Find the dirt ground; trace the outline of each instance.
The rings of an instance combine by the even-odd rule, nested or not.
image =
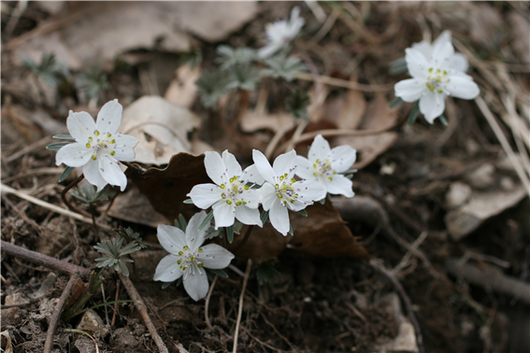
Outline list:
[[[132,16],[138,9],[111,2],[58,2],[57,8],[37,2],[6,1],[2,3],[2,105],[1,158],[2,200],[1,215],[2,241],[89,269],[96,269],[96,243],[111,236],[110,228],[131,227],[155,248],[134,254],[130,277],[147,308],[148,315],[169,352],[225,352],[233,350],[235,332],[238,331],[237,352],[511,352],[530,352],[530,223],[529,178],[530,74],[530,14],[528,2],[323,2],[310,9],[309,2],[241,2],[237,11],[197,10],[201,15],[178,34],[187,37],[193,50],[185,51],[176,39],[170,46],[167,32],[143,32],[148,40],[126,27],[119,42],[108,43],[97,27],[91,36],[82,21],[111,21],[100,17],[115,10]],[[115,200],[107,213],[108,201],[93,211],[99,227],[51,209],[49,204],[67,210],[60,193],[75,177],[75,172],[58,184],[64,166],[55,167],[55,152],[44,149],[55,134],[64,133],[68,110],[89,111],[94,116],[104,102],[117,98],[125,108],[143,96],[163,96],[168,101],[185,107],[198,116],[184,123],[196,126],[187,136],[191,146],[205,144],[219,151],[229,148],[243,164],[250,164],[252,147],[264,150],[279,131],[277,115],[285,113],[285,95],[298,88],[324,99],[314,111],[306,130],[385,130],[383,134],[364,137],[353,135],[330,137],[331,145],[350,144],[361,153],[352,185],[356,195],[353,199],[330,198],[359,244],[370,254],[370,259],[336,256],[338,249],[324,257],[287,246],[273,264],[278,273],[271,282],[260,284],[256,276],[256,255],[261,249],[237,253],[226,278],[217,278],[208,300],[192,301],[181,286],[164,288],[152,279],[158,261],[166,254],[157,243],[155,225],[168,220],[154,210],[167,205],[152,205],[140,192],[142,184],[132,177],[127,190]],[[253,92],[227,95],[215,108],[206,108],[195,94],[194,80],[182,72],[193,52],[201,51],[201,70],[218,68],[216,49],[220,44],[260,48],[266,24],[288,16],[293,6],[300,6],[306,23],[292,50],[320,75],[333,78],[318,85],[311,76],[289,82],[270,78],[262,79]],[[438,120],[431,126],[420,116],[413,125],[404,124],[413,105],[406,103],[395,109],[386,108],[394,98],[393,84],[407,77],[406,73],[390,75],[389,62],[404,56],[404,49],[423,39],[434,39],[445,29],[452,31],[455,49],[469,57],[470,74],[481,89],[480,101],[448,99],[446,109],[447,127]],[[69,281],[69,275],[2,252],[2,349],[8,352],[42,352],[54,309]],[[130,302],[95,307],[88,316],[59,321],[54,337],[53,352],[153,352],[160,351],[137,306]],[[66,81],[51,86],[19,59],[24,53],[39,58],[46,48],[67,66]],[[103,270],[105,280],[85,306],[90,307],[116,300],[129,301],[130,295],[114,269]],[[82,79],[91,66],[98,67],[109,81],[95,99],[89,99]],[[200,33],[213,21],[241,24],[222,33]],[[137,165],[164,168],[172,153],[164,150],[159,155],[167,162]],[[296,127],[292,125],[278,145],[287,144]],[[247,257],[253,258],[255,266],[245,279]],[[79,41],[91,40],[94,59]],[[343,117],[360,121],[354,128],[343,125]],[[44,206],[19,195],[23,194],[46,202]],[[306,150],[307,143],[295,145],[298,151]],[[66,49],[80,54],[74,61]],[[242,316],[237,318],[243,291]],[[143,9],[147,21],[154,14]]]

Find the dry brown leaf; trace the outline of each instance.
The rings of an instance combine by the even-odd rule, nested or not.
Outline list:
[[[354,169],[362,169],[393,145],[398,138],[398,133],[394,132],[388,132],[380,134],[367,136],[346,136],[338,137],[333,140],[335,145],[349,145],[357,150],[357,162],[351,167]]]
[[[163,50],[171,52],[189,51],[190,47],[190,38],[184,31],[191,32],[209,41],[219,41],[254,17],[258,8],[254,1],[241,2],[129,2],[113,1],[115,2],[96,2],[77,9],[76,13],[70,13],[71,21],[60,21],[55,24],[58,30],[36,36],[16,46],[16,56],[29,56],[39,60],[44,52],[53,53],[71,69],[76,70],[98,63],[105,68],[110,68],[118,54],[129,50],[141,48]],[[53,19],[40,25],[54,27]]]
[[[388,128],[392,126],[397,122],[398,118],[398,107],[391,109],[389,108],[389,104],[390,104],[386,98],[384,93],[379,92],[375,94],[375,98],[370,101],[366,110],[366,113],[363,117],[359,129],[373,130],[378,129],[383,129]]]
[[[184,65],[175,70],[175,77],[171,82],[164,95],[165,99],[172,103],[189,109],[197,97],[197,87],[195,83],[201,74],[201,70],[199,66],[192,67],[191,65]]]
[[[264,129],[268,129],[274,131],[272,132],[277,132],[281,130],[289,130],[295,127],[295,121],[293,117],[289,113],[267,114],[261,114],[254,111],[247,111],[241,118],[241,122],[240,124],[242,131],[249,133]]]
[[[144,96],[134,102],[124,110],[122,120],[121,131],[125,134],[131,135],[137,137],[139,142],[135,149],[136,155],[135,161],[148,164],[155,164],[159,165],[168,163],[171,156],[181,152],[192,152],[192,145],[188,138],[188,133],[200,126],[201,121],[199,117],[189,110],[173,104],[161,97],[157,96]]]
[[[363,116],[365,113],[367,104],[363,94],[361,91],[350,89],[344,98],[342,107],[336,123],[339,129],[354,129],[358,128]],[[351,80],[353,82],[357,82],[356,78]]]

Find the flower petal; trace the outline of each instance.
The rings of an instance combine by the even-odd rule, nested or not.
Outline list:
[[[267,58],[271,56],[275,53],[282,47],[281,43],[275,42],[271,42],[259,49],[257,53],[258,57],[262,59]]]
[[[435,118],[436,118],[442,114],[445,108],[445,95],[432,92],[429,91],[420,99],[419,104],[420,111],[424,116],[427,121],[432,124]]]
[[[437,39],[433,41],[432,46],[437,46],[441,45],[445,43],[452,43],[452,35],[450,31],[446,30],[444,30],[437,38]]]
[[[99,164],[97,160],[89,159],[89,162],[83,166],[83,173],[87,181],[91,184],[96,186],[98,192],[102,190],[108,183],[101,174],[99,170]]]
[[[288,173],[290,176],[293,170],[294,171],[296,167],[296,152],[293,150],[289,151],[289,152],[279,155],[275,160],[272,167],[276,176],[279,176]]]
[[[226,201],[222,200],[212,206],[215,222],[215,229],[218,229],[220,227],[228,227],[234,224],[235,220],[235,205],[233,204],[228,205]]]
[[[137,138],[133,136],[127,135],[118,134],[114,135],[116,142],[111,148],[115,153],[114,158],[120,161],[130,161],[135,159],[135,155],[134,148],[139,142]]]
[[[216,269],[221,269],[226,268],[234,257],[234,255],[230,252],[221,246],[217,244],[209,244],[202,247],[203,251],[198,257],[199,261],[203,263],[205,268]]]
[[[103,154],[98,154],[98,163],[99,170],[102,176],[110,185],[119,186],[121,191],[123,192],[127,185],[127,179],[124,173],[119,166],[118,161],[114,159],[111,155],[106,153],[101,153]]]
[[[69,115],[66,121],[67,127],[70,134],[77,142],[82,143],[87,143],[90,136],[91,137],[96,129],[96,125],[93,118],[89,113],[85,112],[77,112],[69,111]]]
[[[254,183],[260,185],[264,184],[264,180],[262,176],[259,172],[255,164],[252,164],[243,171],[240,178],[241,181]]]
[[[222,158],[226,168],[228,176],[231,177],[236,176],[240,176],[242,173],[242,169],[239,163],[233,154],[225,150],[222,154]]]
[[[204,162],[207,174],[214,183],[218,185],[226,184],[228,182],[227,169],[225,165],[223,160],[219,154],[220,153],[209,151],[205,151],[205,157]]]
[[[468,60],[467,60],[466,56],[460,53],[454,53],[452,57],[449,60],[449,64],[452,69],[458,70],[464,72],[468,71],[469,65]]]
[[[283,206],[278,202],[271,208],[269,214],[269,218],[273,227],[280,233],[285,236],[290,229],[290,224],[288,212],[288,208]]]
[[[331,168],[335,170],[338,174],[346,171],[352,166],[356,159],[356,150],[350,146],[346,145],[342,145],[334,148],[331,151]]]
[[[454,52],[454,48],[450,42],[441,42],[433,46],[432,59],[435,64],[436,68],[445,67],[449,65],[449,59],[453,56]]]
[[[276,182],[276,175],[268,160],[262,152],[254,149],[253,152],[253,160],[258,171],[264,179],[266,181],[273,184]]]
[[[207,216],[207,213],[204,211],[202,211],[192,216],[186,229],[186,244],[194,251],[196,250],[204,243],[207,230],[208,230],[209,226],[205,227],[199,231],[198,229],[203,222]]]
[[[420,52],[424,55],[426,59],[429,59],[430,58],[432,53],[432,48],[433,50],[431,43],[430,43],[426,41],[422,41],[422,42],[412,44],[412,48]]]
[[[306,158],[301,156],[297,156],[297,163],[298,165],[296,171],[296,175],[303,179],[314,180],[318,178],[314,176],[315,170],[312,163]]]
[[[272,208],[274,204],[278,199],[275,187],[269,183],[265,183],[259,191],[260,191],[260,196],[262,204],[264,210],[268,211]]]
[[[429,63],[426,57],[419,51],[408,47],[405,51],[406,53],[405,59],[407,63],[407,67],[411,76],[415,78],[423,79],[428,77],[428,73]]]
[[[449,83],[445,84],[445,89],[454,97],[464,99],[472,99],[476,98],[479,94],[480,90],[477,84],[471,80],[465,77],[452,75],[451,74]]]
[[[115,134],[118,130],[121,124],[123,107],[119,104],[117,99],[108,102],[102,107],[97,116],[96,124],[96,128],[100,133],[105,134]]]
[[[71,143],[60,148],[56,155],[56,165],[64,164],[71,167],[80,167],[86,164],[90,159],[93,152],[92,148],[87,148],[84,144],[80,143]]]
[[[183,247],[187,245],[185,236],[184,232],[180,229],[176,227],[168,225],[159,225],[157,229],[157,237],[160,244],[166,251],[172,254],[176,254],[183,249]]]
[[[154,277],[154,281],[172,282],[176,280],[182,276],[182,272],[178,263],[177,263],[181,256],[168,255],[162,259],[157,266]]]
[[[312,201],[317,201],[322,199],[326,197],[326,191],[323,186],[316,182],[312,180],[304,180],[296,182],[292,185],[298,192],[300,201],[305,203],[309,203]]]
[[[336,175],[332,177],[332,180],[327,182],[326,188],[328,193],[333,194],[341,194],[347,197],[353,197],[354,193],[352,189],[352,181],[344,176],[340,175]]]
[[[244,205],[249,208],[255,209],[259,207],[260,201],[260,194],[259,189],[250,189],[243,192],[243,193],[239,195],[241,199],[245,201],[248,204]]]
[[[423,94],[427,89],[426,82],[427,84],[427,80],[424,81],[416,78],[411,78],[413,79],[408,79],[400,81],[394,86],[395,94],[396,96],[401,98],[404,102],[414,102],[420,99]]]
[[[195,185],[187,196],[191,198],[194,204],[199,208],[204,209],[208,208],[218,201],[222,199],[220,195],[224,192],[218,186],[214,184],[209,183],[207,184],[201,184]]]
[[[184,288],[190,297],[196,301],[197,301],[203,298],[207,295],[209,287],[209,282],[205,270],[201,270],[197,268],[194,269],[193,273],[191,273],[183,279]],[[196,267],[196,264],[191,265]]]
[[[263,225],[260,218],[260,213],[258,209],[256,208],[252,209],[244,205],[239,205],[241,206],[236,206],[235,211],[235,217],[242,223],[248,225],[257,225],[261,227],[263,226]]]
[[[321,136],[323,135],[317,135],[314,139],[309,150],[308,155],[309,160],[314,163],[318,159],[322,160],[327,159],[331,151],[330,146],[328,141]]]

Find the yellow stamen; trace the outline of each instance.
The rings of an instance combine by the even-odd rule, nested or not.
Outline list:
[[[96,155],[92,155],[92,159],[95,160],[97,159]]]
[[[86,145],[87,148],[90,148],[91,146],[90,142],[89,144],[88,142]]]
[[[115,151],[111,151],[110,153],[113,157],[114,156],[116,152]]]

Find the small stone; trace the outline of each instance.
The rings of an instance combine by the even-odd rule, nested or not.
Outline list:
[[[103,322],[97,313],[93,310],[86,311],[77,327],[78,330],[87,331],[92,333],[98,337],[105,337],[109,332],[109,330]]]
[[[472,193],[472,189],[469,185],[459,182],[453,182],[450,186],[445,196],[447,207],[452,209],[462,205],[469,199]]]
[[[132,348],[136,347],[139,343],[127,328],[119,328],[114,332],[112,340],[113,344],[120,347],[125,347]]]

